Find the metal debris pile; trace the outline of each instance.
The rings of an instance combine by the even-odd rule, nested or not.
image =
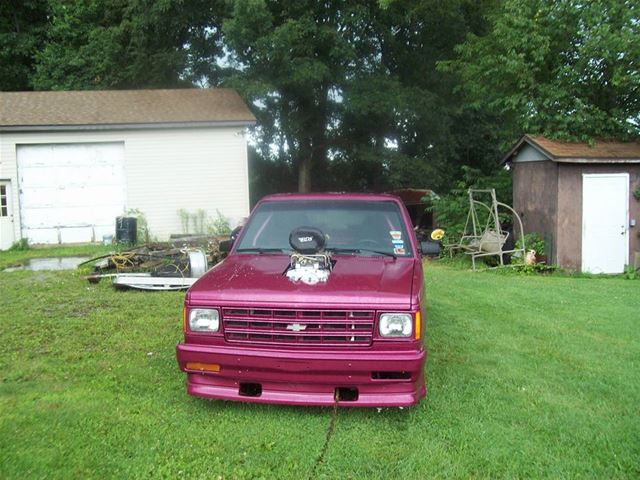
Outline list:
[[[86,261],[79,265],[92,265],[92,273],[85,277],[90,283],[98,283],[104,278],[111,278],[116,288],[132,288],[146,290],[179,290],[188,288],[213,265],[219,262],[223,257],[218,244],[223,238],[197,236],[199,237],[182,237],[167,243],[151,243],[116,252],[112,252]]]

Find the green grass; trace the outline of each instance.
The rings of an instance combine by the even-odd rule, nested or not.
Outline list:
[[[407,409],[341,409],[325,460],[313,473],[317,478],[539,478],[638,478],[640,474],[640,332],[638,303],[640,283],[618,279],[599,281],[584,278],[544,277],[474,273],[431,263],[426,270],[429,302],[427,340],[430,352],[427,368],[428,396],[418,407]],[[0,478],[309,478],[332,416],[330,409],[224,403],[188,397],[184,390],[184,375],[177,370],[174,347],[181,337],[181,293],[116,292],[106,282],[90,286],[75,272],[0,272]]]

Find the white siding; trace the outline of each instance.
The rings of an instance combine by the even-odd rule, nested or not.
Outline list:
[[[513,159],[514,162],[526,162],[545,161],[550,159],[536,148],[526,143]]]
[[[177,210],[182,209],[193,212],[204,208],[211,217],[216,217],[216,209],[236,222],[242,217],[248,215],[249,205],[246,141],[240,130],[236,129],[210,130],[168,130],[159,134],[154,131],[140,131],[136,142],[127,142],[126,147],[127,200],[130,208],[138,208],[146,214],[152,234],[162,237],[181,232],[181,222]]]
[[[19,189],[16,156],[16,145],[31,144],[102,142],[124,142],[126,189],[126,208],[141,210],[146,216],[152,236],[160,240],[166,240],[171,233],[182,233],[182,226],[178,210],[183,209],[194,213],[201,208],[211,217],[216,217],[216,209],[232,220],[232,226],[249,212],[249,199],[246,142],[242,128],[236,127],[199,128],[107,131],[0,133],[0,179],[9,179],[12,183],[14,212],[19,212]],[[20,238],[21,224],[17,214],[13,232],[16,239]]]

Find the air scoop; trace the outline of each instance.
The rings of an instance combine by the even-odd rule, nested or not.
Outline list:
[[[286,275],[292,282],[301,282],[310,285],[314,285],[328,280],[332,266],[331,257],[324,249],[326,242],[326,237],[322,231],[314,227],[306,227],[302,226],[292,230],[289,237],[289,242],[294,251],[291,256],[289,266],[286,271]]]

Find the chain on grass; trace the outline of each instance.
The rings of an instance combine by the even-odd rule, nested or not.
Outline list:
[[[336,422],[339,403],[339,391],[336,391],[334,400],[332,416],[327,430],[326,435],[325,441],[315,462],[311,471],[309,479],[316,479],[316,472],[319,466],[324,462],[324,458],[326,453],[328,449],[329,444],[333,434]]]

